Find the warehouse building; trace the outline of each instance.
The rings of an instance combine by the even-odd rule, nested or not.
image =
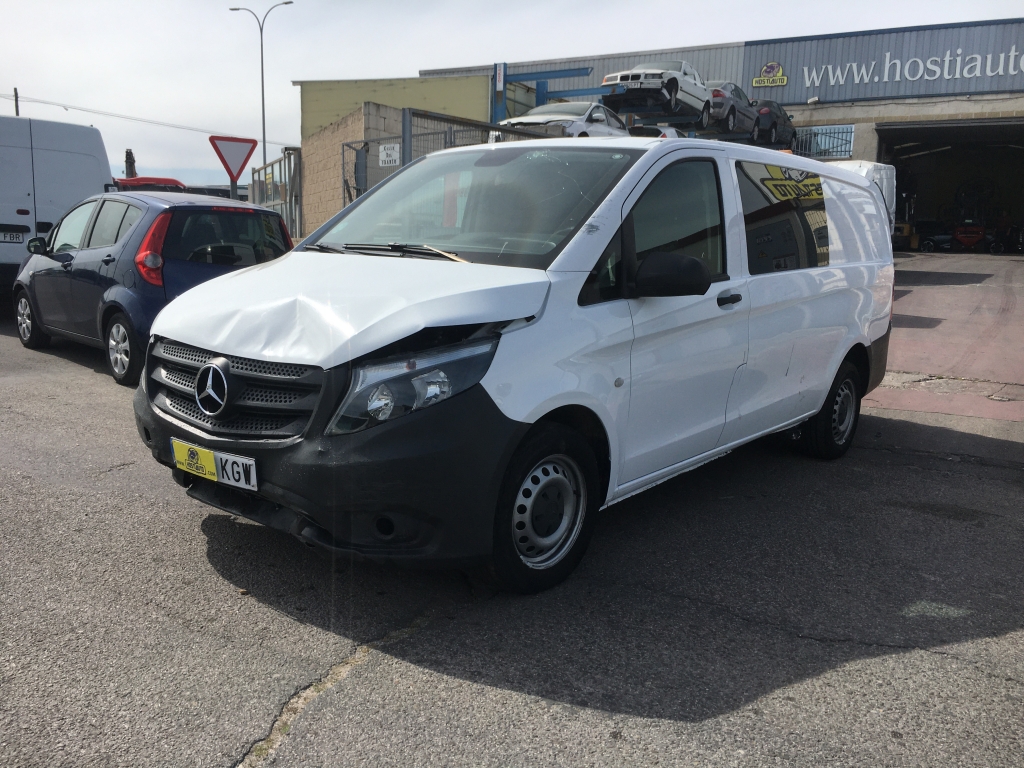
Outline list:
[[[303,145],[357,111],[367,114],[366,101],[394,108],[410,107],[479,120],[501,119],[529,109],[539,97],[599,101],[602,76],[648,61],[670,59],[686,60],[707,80],[725,80],[739,84],[752,99],[771,99],[785,106],[800,134],[799,152],[822,160],[861,159],[896,165],[899,197],[898,219],[915,222],[919,232],[946,230],[965,219],[984,220],[988,226],[1024,219],[1024,189],[1019,181],[1024,171],[1024,18],[951,25],[941,25],[572,58],[420,71],[419,78],[385,81],[301,82]],[[529,74],[575,71],[572,75],[537,82]]]

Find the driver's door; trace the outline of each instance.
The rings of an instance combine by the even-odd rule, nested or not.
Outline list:
[[[71,271],[96,205],[94,200],[76,207],[66,215],[56,228],[49,240],[45,266],[33,272],[31,280],[37,307],[43,325],[52,328],[74,332],[74,320],[72,308]]]
[[[630,298],[629,302],[635,337],[631,352],[631,394],[621,476],[622,482],[636,481],[716,448],[723,429],[729,393],[737,370],[744,364],[747,355],[749,302],[740,259],[740,244],[728,237],[723,223],[733,217],[737,205],[730,185],[724,193],[720,179],[731,179],[724,153],[706,150],[674,152],[654,166],[625,205],[624,244],[627,266],[631,259],[630,237],[638,264],[651,252],[664,251],[697,257],[706,263],[713,280],[706,295]]]

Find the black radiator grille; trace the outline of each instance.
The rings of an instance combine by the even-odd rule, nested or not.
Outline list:
[[[323,385],[323,370],[317,367],[258,360],[225,355],[169,340],[159,340],[152,345],[147,363],[147,389],[150,399],[157,408],[177,418],[212,434],[245,439],[284,438],[302,434],[311,419]],[[208,361],[223,356],[229,363],[229,405],[222,416],[212,417],[200,410],[195,397],[195,383],[198,372]]]

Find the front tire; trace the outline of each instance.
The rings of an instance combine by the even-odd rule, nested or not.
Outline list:
[[[751,131],[750,138],[750,143],[755,144],[759,141],[760,135],[760,128],[759,121],[755,120],[754,124]]]
[[[119,312],[113,315],[107,323],[105,332],[107,368],[116,382],[125,386],[137,386],[140,377],[143,353],[133,328],[125,315]]]
[[[861,402],[860,371],[848,360],[841,365],[827,396],[821,410],[803,425],[802,434],[803,447],[808,454],[820,459],[833,460],[845,455],[852,443],[859,420]]]
[[[21,289],[15,295],[15,312],[19,338],[23,346],[29,349],[37,349],[45,347],[49,344],[51,337],[43,331],[41,326],[32,311],[31,303],[25,290]]]
[[[769,129],[766,143],[774,145],[777,141],[777,126],[773,123]]]
[[[501,587],[509,591],[530,594],[550,588],[563,581],[578,565],[589,542],[596,513],[600,506],[600,481],[596,459],[589,445],[577,432],[558,424],[540,424],[526,437],[509,462],[499,495],[495,517],[491,573]]]
[[[705,103],[698,121],[698,128],[705,131],[708,127],[710,122],[710,104]]]

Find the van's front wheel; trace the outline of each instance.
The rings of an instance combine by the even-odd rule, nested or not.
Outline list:
[[[501,586],[508,590],[527,594],[541,591],[562,582],[580,562],[588,544],[596,511],[599,507],[599,473],[593,451],[578,433],[559,424],[541,424],[527,437],[511,459],[499,495],[495,518],[491,572]]]
[[[843,361],[821,410],[802,427],[802,442],[807,453],[818,458],[830,460],[844,456],[852,443],[859,420],[861,398],[859,382],[861,378],[858,369],[850,361]]]

